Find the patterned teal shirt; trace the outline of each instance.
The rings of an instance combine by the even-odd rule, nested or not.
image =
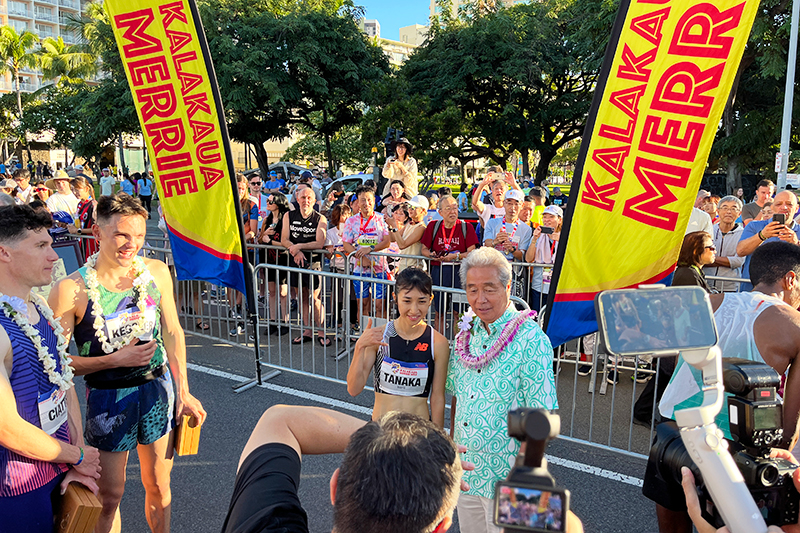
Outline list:
[[[468,447],[463,459],[475,464],[474,471],[464,471],[464,480],[471,486],[467,493],[493,499],[496,482],[507,477],[520,447],[520,442],[507,436],[507,412],[518,407],[557,409],[558,405],[552,365],[553,351],[550,341],[533,319],[525,321],[508,347],[490,363],[481,369],[473,370],[462,365],[454,352],[451,356],[445,389],[457,397],[454,425],[454,439],[456,443]],[[486,350],[497,340],[505,325],[520,313],[511,304],[498,320],[489,325],[489,334],[478,317],[474,318],[470,347],[471,353],[480,353]]]

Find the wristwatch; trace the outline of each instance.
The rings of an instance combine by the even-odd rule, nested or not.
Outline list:
[[[390,228],[392,227],[388,228],[389,232],[390,232],[394,233],[398,231],[398,229],[396,228]]]
[[[375,250],[375,246],[374,245],[370,245],[369,247],[372,252],[376,251]]]

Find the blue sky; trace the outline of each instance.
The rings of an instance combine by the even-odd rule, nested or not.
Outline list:
[[[366,19],[378,19],[381,27],[381,37],[394,40],[398,40],[400,27],[416,24],[427,25],[430,12],[430,0],[354,0],[354,4],[366,7]]]

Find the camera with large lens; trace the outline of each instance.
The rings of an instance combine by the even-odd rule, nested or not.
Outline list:
[[[723,363],[723,379],[726,392],[732,394],[727,400],[731,436],[730,451],[736,465],[740,471],[747,487],[767,524],[780,526],[797,523],[800,497],[792,482],[792,474],[798,466],[782,458],[769,458],[770,448],[779,444],[783,437],[782,405],[777,396],[777,390],[780,385],[780,376],[766,364],[735,358],[724,358]],[[657,466],[660,476],[665,479],[671,478],[680,483],[682,466],[688,466],[694,474],[704,518],[717,527],[725,525],[706,489],[700,470],[695,464],[683,443],[677,426],[673,423],[663,423],[657,429],[657,440],[651,451],[649,461]]]
[[[560,430],[560,418],[544,409],[521,408],[508,412],[508,430],[509,436],[525,443],[525,453],[519,455],[507,479],[497,483],[495,494],[494,524],[507,530],[537,532],[565,531],[567,513],[569,509],[569,491],[556,486],[554,478],[548,471],[544,455],[548,441],[557,436]]]

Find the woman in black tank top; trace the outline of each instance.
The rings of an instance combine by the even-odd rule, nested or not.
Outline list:
[[[375,399],[372,418],[377,420],[389,411],[398,410],[428,417],[440,427],[444,427],[445,385],[449,360],[449,344],[446,338],[427,324],[426,320],[432,300],[432,280],[425,271],[415,268],[407,268],[397,275],[394,294],[399,317],[387,325],[374,328],[370,326],[357,341],[352,361],[347,375],[348,391],[354,397],[364,389],[370,372],[374,370]],[[427,405],[430,397],[430,411]]]

